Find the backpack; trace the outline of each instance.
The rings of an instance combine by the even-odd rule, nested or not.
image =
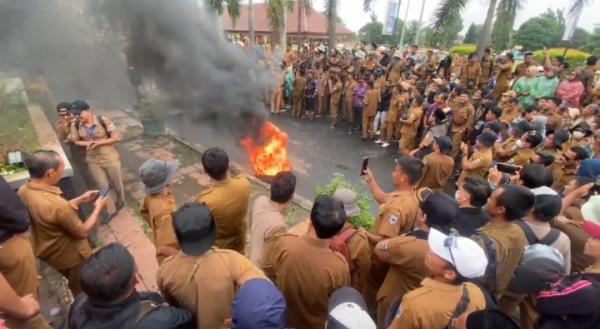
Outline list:
[[[486,234],[482,232],[478,232],[474,237],[481,238],[485,246],[484,250],[486,254],[488,260],[488,264],[484,274],[482,284],[491,291],[495,293],[497,292],[497,253],[496,248],[492,239]]]
[[[105,131],[107,135],[108,138],[111,138],[111,132],[109,131],[108,130],[106,123],[102,115],[97,115],[98,120],[101,126]],[[74,124],[77,131],[79,130],[81,124],[79,119],[77,120],[76,120]]]
[[[129,329],[133,329],[137,328],[140,323],[144,318],[146,316],[156,309],[160,306],[153,300],[146,300],[144,299],[139,302],[140,307],[137,315],[133,324]],[[81,298],[73,303],[70,308],[69,313],[71,314],[75,311],[73,310],[83,307],[88,300],[88,295],[82,294]]]
[[[350,251],[347,245],[347,241],[357,232],[357,229],[350,227],[342,231],[331,240],[329,246],[330,249],[339,253],[342,254],[348,263],[351,264],[351,260]]]
[[[529,225],[523,221],[514,222],[522,229],[529,243],[526,247],[520,263],[515,271],[514,276],[508,286],[508,290],[515,293],[524,294],[534,294],[546,289],[554,282],[564,275],[564,258],[560,251],[550,246],[553,243],[557,240],[560,234],[559,230],[552,228],[550,232],[539,240]]]

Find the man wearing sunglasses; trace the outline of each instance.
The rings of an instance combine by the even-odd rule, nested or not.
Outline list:
[[[389,329],[412,328],[444,328],[448,326],[463,313],[486,309],[485,295],[477,285],[466,281],[484,275],[488,262],[484,250],[473,241],[467,238],[458,236],[455,232],[447,235],[432,227],[429,232],[427,241],[429,248],[425,256],[424,264],[431,273],[430,277],[424,279],[421,283],[421,287],[405,294]]]
[[[56,107],[57,114],[60,120],[55,124],[55,128],[59,138],[60,142],[67,142],[69,136],[71,132],[71,116],[69,112],[70,106],[71,108],[71,103],[61,102]]]
[[[573,146],[565,151],[562,155],[562,165],[553,172],[555,175],[555,179],[552,188],[559,192],[565,188],[569,183],[577,177],[577,172],[580,162],[588,157],[588,152],[581,146]]]

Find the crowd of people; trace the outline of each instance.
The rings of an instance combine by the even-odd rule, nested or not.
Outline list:
[[[170,183],[178,169],[177,163],[153,158],[142,164],[138,173],[146,194],[139,211],[150,226],[159,269],[155,279],[160,293],[136,291],[136,262],[125,247],[115,242],[94,250],[89,239],[98,223],[109,221],[125,203],[117,144],[122,138],[109,118],[94,114],[86,102],[59,103],[57,133],[78,159],[83,159],[96,188],[68,201],[57,186],[64,175],[65,161],[54,151],[36,151],[24,161],[31,177],[16,193],[1,179],[0,244],[0,310],[9,328],[50,328],[39,312],[37,257],[65,276],[74,299],[67,318],[69,328],[335,329],[416,328],[598,328],[600,321],[600,152],[598,89],[593,83],[597,59],[588,57],[586,69],[570,71],[564,59],[548,58],[538,67],[530,53],[515,69],[511,53],[495,56],[489,48],[480,60],[474,53],[464,59],[448,57],[439,60],[435,51],[421,52],[415,45],[405,52],[394,49],[335,51],[328,58],[322,48],[297,54],[290,48],[285,52],[281,89],[272,93],[272,112],[279,113],[288,104],[294,117],[312,120],[329,112],[333,129],[346,119],[350,130],[387,148],[397,139],[400,153],[387,177],[365,168],[362,176],[379,208],[373,228],[355,227],[350,223],[360,212],[355,191],[340,187],[333,196],[319,195],[315,199],[308,219],[292,228],[286,227],[285,212],[294,199],[297,177],[286,171],[274,176],[269,195],[251,198],[250,182],[242,175],[231,177],[227,152],[213,147],[202,153],[201,164],[212,183],[191,202],[176,200]],[[394,191],[383,191],[377,180],[392,179]],[[80,209],[86,204],[93,205],[89,216],[83,220]]]

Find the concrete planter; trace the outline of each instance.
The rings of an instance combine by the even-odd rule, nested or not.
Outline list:
[[[165,122],[164,120],[154,119],[142,119],[141,121],[143,128],[143,134],[151,136],[155,136],[166,135]]]

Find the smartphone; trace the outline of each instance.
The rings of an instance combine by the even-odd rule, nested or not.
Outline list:
[[[600,193],[600,176],[598,176],[594,185],[590,190],[589,196],[595,195],[599,195]]]
[[[108,187],[104,187],[99,190],[97,198],[98,199],[102,197],[106,197],[108,194],[110,190],[110,188]]]
[[[498,171],[512,175],[516,174],[521,168],[518,166],[513,165],[505,163],[497,163],[496,167]]]
[[[362,169],[360,175],[361,176],[365,175],[365,171],[366,171],[368,167],[369,157],[364,157],[362,161]]]

